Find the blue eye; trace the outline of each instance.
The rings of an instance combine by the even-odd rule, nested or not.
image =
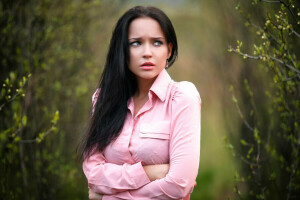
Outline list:
[[[136,46],[140,45],[140,42],[136,41],[132,42],[131,41],[130,46]]]
[[[163,42],[159,41],[155,41],[154,44],[154,46],[159,46],[163,44]]]

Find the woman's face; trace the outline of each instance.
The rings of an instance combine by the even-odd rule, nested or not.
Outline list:
[[[130,25],[128,34],[129,40],[130,59],[129,66],[130,71],[134,73],[139,81],[152,80],[153,82],[158,75],[164,68],[166,64],[166,60],[170,57],[172,50],[172,43],[167,44],[167,41],[159,23],[155,20],[149,17],[145,17],[143,18],[138,18],[133,20]]]

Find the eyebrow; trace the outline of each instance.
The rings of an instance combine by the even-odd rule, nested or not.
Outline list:
[[[140,37],[132,37],[134,38],[129,38],[129,40],[138,40],[142,38]],[[153,37],[150,39],[166,39],[163,37]]]

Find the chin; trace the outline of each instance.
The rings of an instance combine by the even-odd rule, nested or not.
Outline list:
[[[137,74],[136,76],[142,79],[150,80],[156,78],[158,75],[158,73],[150,72],[145,72],[147,73]]]

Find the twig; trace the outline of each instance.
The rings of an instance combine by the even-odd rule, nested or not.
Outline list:
[[[285,66],[291,70],[295,72],[300,75],[300,71],[292,66],[286,63],[279,59],[272,56],[267,55],[269,56],[268,57],[272,59],[272,60],[284,65]],[[249,55],[245,53],[240,52],[235,49],[234,49],[231,47],[229,47],[229,49],[236,53],[237,53],[245,57],[258,60],[261,59],[262,59],[262,56],[261,55],[255,56]]]
[[[241,160],[247,164],[249,165],[258,166],[259,164],[251,162],[250,163],[247,159],[242,156],[241,155]]]
[[[18,142],[23,143],[31,143],[36,142],[40,139],[42,138],[36,137],[35,139],[29,140],[21,140]],[[43,138],[50,134],[52,130],[55,126],[56,125],[52,125],[43,136]]]
[[[12,102],[16,97],[20,95],[20,94],[18,91],[12,98],[5,102],[0,106],[0,112],[4,106],[8,103]],[[25,87],[25,83],[23,83],[23,84],[20,88],[19,90],[24,88]]]
[[[0,107],[0,112],[4,106],[8,103],[12,102],[18,95],[19,97],[19,93],[16,93],[11,99],[3,103]]]
[[[300,146],[300,129],[298,129],[298,139],[297,146],[296,150],[297,149],[295,157],[293,163],[292,169],[290,174],[290,178],[288,186],[288,189],[287,200],[291,199],[290,198],[291,188],[293,180],[294,177],[297,170],[297,166],[296,164],[299,152]]]
[[[297,69],[286,63],[279,59],[272,56],[268,56],[273,60],[279,62],[279,63],[284,65],[290,69],[291,70],[297,73],[298,74],[300,74],[300,71]]]
[[[234,52],[241,55],[246,57],[249,58],[258,60],[262,58],[262,56],[261,55],[255,56],[250,55],[245,53],[240,52],[230,46],[229,45],[229,49]]]
[[[264,0],[260,0],[261,2],[270,3],[281,3],[281,1],[272,1]]]
[[[237,196],[240,198],[238,199],[242,199],[239,193],[238,187],[236,183],[235,187]]]
[[[298,33],[293,29],[291,29],[294,34],[298,37],[300,38],[300,34]]]
[[[285,79],[284,81],[288,81],[292,80],[296,78],[300,78],[300,75],[296,75],[292,77],[290,77]]]
[[[258,164],[260,157],[260,145],[258,142],[257,145],[258,151],[257,149],[256,163]]]
[[[270,3],[274,3],[283,4],[289,11],[293,17],[296,22],[297,22],[297,19],[294,13],[290,8],[290,5],[292,4],[287,4],[283,1],[282,0],[276,1],[262,0],[259,1],[261,2]]]
[[[252,131],[254,131],[253,127],[251,127],[249,123],[248,123],[244,117],[244,116],[241,111],[240,107],[239,107],[237,102],[235,102],[236,107],[240,116],[243,120],[243,121],[247,128],[251,130]]]

